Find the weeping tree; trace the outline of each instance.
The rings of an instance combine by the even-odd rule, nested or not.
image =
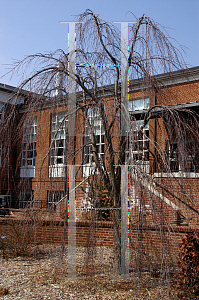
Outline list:
[[[0,130],[5,133],[12,127],[7,145],[13,145],[13,137],[21,131],[27,119],[31,120],[35,112],[44,105],[45,101],[54,107],[67,104],[69,93],[68,87],[70,79],[74,82],[77,95],[77,100],[74,106],[69,108],[65,120],[71,115],[79,113],[83,116],[84,124],[82,132],[87,137],[78,150],[73,137],[70,137],[67,145],[66,160],[75,162],[76,156],[83,148],[88,157],[85,163],[85,156],[81,164],[89,163],[95,176],[103,186],[110,200],[109,205],[113,208],[120,208],[121,176],[121,166],[125,164],[131,165],[130,173],[133,190],[139,189],[140,205],[144,207],[144,197],[141,190],[145,189],[149,195],[151,207],[154,207],[153,201],[154,197],[165,202],[166,197],[158,191],[164,189],[167,195],[169,187],[160,182],[154,182],[153,179],[142,165],[144,159],[143,154],[135,158],[134,154],[136,139],[135,135],[141,134],[151,146],[147,146],[149,157],[153,162],[150,166],[151,170],[171,172],[171,166],[167,153],[166,143],[174,138],[179,144],[179,137],[181,142],[179,155],[185,157],[189,155],[189,146],[185,137],[191,133],[197,142],[198,136],[198,124],[196,115],[188,111],[184,113],[166,105],[157,105],[155,100],[150,105],[142,116],[143,121],[139,123],[132,111],[129,115],[127,111],[127,86],[133,90],[135,84],[139,87],[139,97],[155,99],[157,94],[160,102],[166,103],[169,98],[169,91],[162,89],[163,84],[156,75],[162,73],[167,73],[168,79],[172,79],[173,71],[185,69],[185,65],[181,53],[172,43],[165,29],[150,18],[144,15],[129,26],[129,50],[126,57],[121,44],[121,33],[118,28],[102,19],[91,11],[87,10],[82,14],[78,16],[76,27],[76,48],[73,54],[60,49],[46,54],[39,53],[29,56],[15,64],[13,72],[23,72],[23,79],[19,90],[31,91],[26,93],[27,100],[26,105],[27,109],[19,123],[15,127],[15,121],[17,117],[16,107],[12,106]],[[113,209],[113,214],[115,269],[119,274],[120,260],[120,214],[119,209]],[[149,121],[153,129],[157,127],[164,141],[160,143],[156,141],[153,133],[146,135],[145,128]],[[161,212],[157,207],[153,210],[151,222],[155,224],[168,224],[166,216],[160,221]],[[95,127],[95,120],[100,121],[104,137],[104,151],[99,146],[98,134]],[[184,203],[190,207],[194,207],[193,203],[189,203],[183,197],[184,191],[179,181],[178,185],[181,190],[181,196],[171,195],[173,201]],[[143,219],[143,210],[138,209],[137,215],[139,227]],[[75,54],[75,71],[70,66],[70,56]],[[122,131],[121,116],[126,124],[126,133]],[[124,71],[121,70],[121,56],[125,57]],[[43,162],[51,151],[53,143],[53,138],[48,152],[43,158]],[[30,75],[27,70],[30,66],[33,70]],[[172,178],[169,183],[174,182],[176,178]],[[124,75],[121,80],[121,71]],[[39,166],[42,170],[43,163]]]

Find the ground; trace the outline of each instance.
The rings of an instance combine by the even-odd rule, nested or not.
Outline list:
[[[112,273],[112,267],[111,260],[112,254],[109,248],[98,249],[95,261],[88,261],[88,252],[91,256],[91,252],[84,248],[77,248],[77,279],[67,279],[67,250],[62,260],[60,257],[60,246],[47,246],[42,246],[38,249],[36,257],[13,257],[0,258],[0,292],[2,295],[0,299],[9,300],[7,299],[22,300],[33,299],[42,300],[47,299],[51,300],[74,299],[87,299],[91,300],[98,299],[122,299],[149,300],[147,299],[160,300],[177,299],[174,295],[173,289],[168,287],[168,281],[153,277],[147,272],[141,276],[130,273],[130,277],[126,279],[119,278],[115,278]]]

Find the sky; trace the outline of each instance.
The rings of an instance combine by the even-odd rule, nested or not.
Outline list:
[[[20,83],[20,76],[12,76],[9,74],[3,77],[10,69],[15,60],[21,60],[26,56],[32,54],[53,51],[60,48],[66,50],[68,46],[67,44],[68,36],[68,25],[60,23],[60,21],[70,21],[74,20],[75,16],[82,13],[87,9],[91,9],[95,14],[99,14],[103,19],[110,22],[117,21],[135,21],[133,14],[138,18],[145,14],[150,17],[155,21],[166,27],[168,32],[171,37],[177,40],[179,44],[186,47],[186,53],[185,60],[189,67],[199,66],[199,0],[100,0],[16,0],[0,0],[0,83],[16,86]]]

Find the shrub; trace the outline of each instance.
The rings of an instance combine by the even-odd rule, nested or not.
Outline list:
[[[199,234],[195,232],[191,233],[189,233],[183,237],[182,242],[180,246],[181,253],[180,262],[180,271],[175,280],[176,286],[182,290],[178,293],[178,297],[182,298],[186,297],[186,299],[191,299],[197,295],[199,295]]]
[[[20,256],[30,256],[35,255],[35,226],[39,222],[39,218],[35,212],[34,214],[27,210],[23,212],[21,216],[8,220],[1,229],[1,236],[5,236],[5,239],[0,239],[0,249],[3,250],[3,256],[4,258]]]

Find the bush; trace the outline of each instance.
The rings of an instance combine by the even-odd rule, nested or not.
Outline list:
[[[186,297],[186,299],[194,299],[196,298],[191,298],[199,295],[199,234],[195,232],[192,233],[189,233],[183,237],[182,242],[180,246],[181,253],[180,262],[180,271],[178,275],[175,280],[177,287],[182,290],[178,293],[178,297],[182,298]]]
[[[1,229],[1,236],[5,236],[5,238],[0,240],[0,248],[3,252],[3,257],[6,258],[20,256],[30,256],[35,255],[36,246],[35,241],[35,224],[38,224],[39,220],[37,215],[35,212],[34,214],[27,210],[23,212],[23,214],[17,218],[11,219],[7,221]]]

